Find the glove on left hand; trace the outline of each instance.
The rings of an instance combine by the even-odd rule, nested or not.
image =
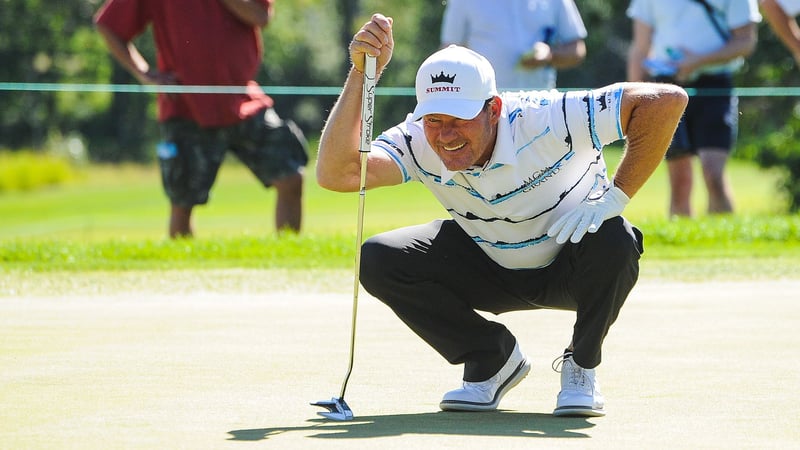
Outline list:
[[[630,200],[628,196],[618,188],[613,186],[599,198],[585,201],[572,211],[565,214],[561,217],[549,228],[547,233],[550,238],[555,237],[557,243],[562,244],[566,242],[568,238],[573,243],[578,243],[583,237],[587,231],[591,233],[596,232],[605,220],[620,215]]]

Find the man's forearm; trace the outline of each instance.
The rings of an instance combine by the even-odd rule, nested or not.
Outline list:
[[[754,50],[757,43],[757,36],[755,24],[751,24],[732,30],[731,37],[724,46],[717,51],[697,56],[697,58],[694,62],[694,70],[707,65],[728,63],[736,58],[749,56]]]
[[[318,182],[321,186],[334,191],[351,192],[358,190],[360,181],[360,156],[358,150],[360,140],[361,92],[363,85],[363,75],[351,68],[342,92],[333,108],[321,133],[316,171]]]
[[[149,64],[132,44],[124,41],[107,28],[98,24],[96,29],[103,39],[109,52],[115,60],[142,84],[147,84],[150,82],[147,77],[147,73],[150,69]]]
[[[579,64],[585,59],[586,53],[585,42],[582,40],[577,40],[572,42],[556,46],[551,47],[551,53],[552,55],[550,64],[557,69],[565,69],[577,66]]]
[[[688,96],[682,88],[667,84],[641,83],[628,83],[623,94],[623,102],[627,102],[627,107],[623,107],[622,120],[627,139],[625,151],[614,176],[614,184],[622,190],[631,199],[644,184],[661,162],[674,134],[675,130],[688,102]]]

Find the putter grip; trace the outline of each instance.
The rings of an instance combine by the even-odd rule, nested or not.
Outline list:
[[[364,80],[363,84],[362,99],[361,130],[361,141],[359,151],[363,153],[369,153],[373,135],[374,108],[376,77],[376,59],[374,56],[366,55],[365,60]]]

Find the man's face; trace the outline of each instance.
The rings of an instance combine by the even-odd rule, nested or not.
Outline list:
[[[448,170],[455,171],[464,170],[474,166],[482,166],[490,159],[495,145],[501,102],[496,96],[475,118],[467,120],[443,114],[430,114],[423,116],[422,121],[425,134],[427,141],[441,159]]]

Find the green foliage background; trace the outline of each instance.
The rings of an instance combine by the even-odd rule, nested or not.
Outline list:
[[[276,18],[263,32],[265,43],[265,63],[257,79],[265,86],[340,86],[347,63],[345,45],[351,34],[374,12],[382,12],[395,18],[397,47],[391,69],[380,82],[385,87],[411,87],[418,62],[439,46],[439,29],[445,1],[437,0],[409,0],[402,2],[383,0],[296,0],[276,2]],[[63,2],[45,2],[41,0],[0,0],[0,81],[20,83],[135,83],[113,64],[91,23],[92,15],[100,8],[101,0],[70,0]],[[152,95],[99,92],[42,92],[34,91],[0,91],[0,102],[4,105],[0,120],[0,146],[15,148],[42,145],[52,133],[68,134],[77,130],[84,136],[95,159],[112,161],[146,159],[156,132],[151,119],[154,113]],[[587,60],[583,65],[559,74],[559,85],[566,88],[595,87],[624,79],[626,54],[630,37],[630,22],[624,13],[629,0],[576,0],[589,31]],[[766,26],[761,24],[759,48],[739,75],[738,85],[744,87],[797,85],[798,73],[790,56]],[[742,100],[742,141],[774,131],[782,126],[782,121],[763,121],[766,112],[773,117],[792,117],[797,102],[796,98],[763,97]],[[334,99],[330,96],[279,95],[279,108],[302,124],[310,134],[319,130],[327,108]],[[385,118],[387,125],[398,119],[391,111],[405,111],[412,98],[386,98]],[[136,41],[151,58],[153,50],[149,34]],[[113,145],[122,135],[125,148],[118,154],[102,147]],[[354,12],[349,24],[343,16],[348,9]],[[123,122],[134,122],[128,131]],[[115,101],[128,107],[115,107]]]
[[[439,46],[439,32],[445,0],[305,0],[283,1],[276,1],[276,18],[263,32],[266,59],[257,78],[263,86],[340,87],[347,64],[346,45],[353,32],[376,11],[394,17],[397,46],[390,69],[381,80],[381,87],[411,87],[418,63]],[[81,138],[92,162],[152,162],[154,144],[158,137],[153,94],[69,90],[44,91],[31,88],[0,90],[0,149],[38,149],[64,146],[66,140]],[[0,0],[0,83],[136,84],[134,80],[112,61],[92,25],[92,16],[100,7],[103,0],[70,0],[59,2],[36,0]],[[800,166],[796,138],[800,123],[798,97],[767,94],[740,98],[740,141],[735,156],[778,168],[783,172],[785,190],[793,197],[788,206],[795,211],[800,205]],[[559,74],[560,88],[589,88],[623,80],[631,26],[625,12],[630,0],[576,0],[589,33],[587,40],[588,55],[584,64]],[[797,86],[800,75],[791,57],[765,23],[760,24],[758,49],[736,77],[738,87],[774,87]],[[318,133],[336,95],[274,94],[280,114],[295,119],[311,138]],[[378,96],[376,127],[382,129],[398,122],[414,103],[411,96]],[[144,34],[135,42],[152,61],[154,51],[150,34]]]

